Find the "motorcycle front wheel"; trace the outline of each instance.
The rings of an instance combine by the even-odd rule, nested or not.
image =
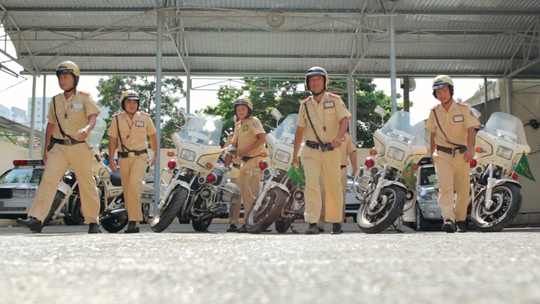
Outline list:
[[[155,232],[161,232],[165,230],[173,221],[179,212],[182,206],[183,202],[187,199],[189,192],[188,190],[182,187],[178,187],[171,191],[170,195],[165,199],[164,203],[159,206],[157,211],[151,223],[151,229]]]
[[[474,203],[471,210],[471,219],[475,226],[482,232],[499,232],[514,219],[517,215],[521,206],[522,200],[520,189],[516,184],[507,182],[493,188],[491,198],[493,202],[492,206],[488,208],[486,206],[485,190],[479,193],[477,197],[480,201]]]
[[[372,209],[370,209],[370,201],[363,202],[360,207],[357,216],[357,223],[361,231],[368,234],[379,233],[385,230],[402,214],[405,202],[406,190],[396,185],[390,185],[390,186],[382,188],[378,197],[376,206]]]
[[[252,207],[249,211],[246,217],[245,224],[246,228],[249,233],[257,234],[267,229],[279,216],[287,200],[288,195],[285,191],[277,187],[267,190],[263,197],[259,196]],[[257,203],[259,206],[255,211]]]
[[[50,221],[53,214],[59,207],[65,195],[65,194],[60,191],[57,191],[54,198],[53,203],[50,210],[48,214],[44,220],[43,223],[44,226],[49,224]]]

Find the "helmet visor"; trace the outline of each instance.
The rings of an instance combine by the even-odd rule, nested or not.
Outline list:
[[[445,82],[444,83],[440,83],[435,85],[433,85],[433,90],[436,90],[446,86],[450,86],[450,84]]]

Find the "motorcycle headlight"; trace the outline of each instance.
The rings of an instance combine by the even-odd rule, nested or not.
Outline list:
[[[395,148],[396,147],[391,147],[388,152],[388,154],[387,156],[393,159],[400,161],[402,161],[404,157],[405,153],[403,150]]]
[[[278,149],[275,154],[274,159],[280,161],[284,163],[289,163],[291,156],[291,154],[282,150]]]
[[[510,160],[512,156],[513,152],[513,150],[504,146],[498,146],[497,148],[496,155],[505,159]]]
[[[180,158],[186,160],[190,162],[194,162],[195,160],[196,153],[193,151],[186,149],[182,149],[181,153],[180,154]]]
[[[34,198],[36,190],[34,189],[14,189],[12,193],[12,197],[15,198]]]

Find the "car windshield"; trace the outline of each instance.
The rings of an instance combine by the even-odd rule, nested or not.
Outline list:
[[[437,177],[436,179],[435,167],[431,166],[427,167],[423,167],[421,168],[420,179],[420,184],[421,186],[430,185],[434,185],[436,182]]]
[[[41,180],[43,173],[43,169],[31,168],[22,168],[18,169],[13,169],[3,174],[0,178],[0,184],[17,184],[32,183],[39,184]]]

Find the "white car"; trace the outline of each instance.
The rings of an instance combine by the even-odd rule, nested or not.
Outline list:
[[[45,166],[42,159],[30,159],[26,160],[13,160],[14,168],[7,171],[0,176],[0,217],[5,219],[26,218],[27,214],[33,203],[36,190],[41,180]]]
[[[404,223],[412,224],[413,228],[418,231],[424,231],[433,223],[442,223],[442,214],[438,202],[438,194],[437,179],[435,171],[435,167],[431,164],[428,164],[419,166],[416,177],[418,194],[415,207],[410,209],[404,213],[402,218]]]

